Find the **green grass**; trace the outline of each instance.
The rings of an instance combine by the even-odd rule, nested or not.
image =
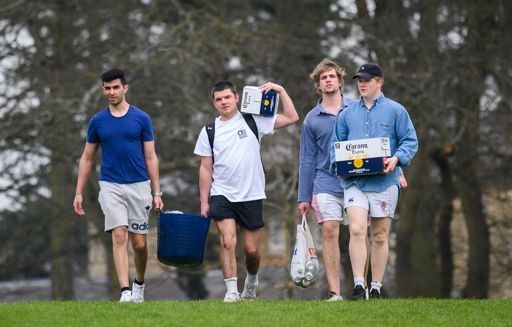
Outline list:
[[[443,300],[421,299],[390,299],[380,301],[354,302],[346,301],[334,303],[319,301],[259,301],[232,303],[224,303],[220,301],[149,301],[142,304],[122,304],[111,301],[77,301],[17,302],[0,302],[0,326],[105,326],[109,327],[120,326],[126,327],[159,326],[200,326],[204,327],[225,326],[267,326],[271,327],[292,326],[296,327],[303,326],[313,327],[320,326],[496,326],[512,326],[512,300]]]

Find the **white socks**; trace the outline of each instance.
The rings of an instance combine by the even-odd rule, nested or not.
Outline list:
[[[227,292],[238,293],[237,277],[231,277],[233,278],[224,279],[226,285],[227,291]]]
[[[354,277],[354,287],[358,285],[363,286],[361,287],[365,288],[364,283],[364,278],[362,277]]]
[[[258,276],[259,275],[255,274],[254,275],[247,272],[246,281],[249,284],[253,285],[258,283]]]
[[[371,287],[370,291],[374,289],[378,291],[380,294],[380,290],[382,286],[382,283],[378,282],[371,282]]]
[[[233,278],[224,279],[225,285],[226,283],[227,292],[238,293],[238,288],[237,281],[238,283],[237,277],[231,277]],[[258,275],[256,274],[252,275],[254,274],[247,273],[246,280],[247,284],[253,285],[258,284]]]
[[[365,288],[364,278],[362,277],[354,277],[354,287],[358,285],[363,286],[361,287]],[[371,281],[371,286],[370,291],[373,289],[377,290],[380,294],[381,286],[382,288],[382,283],[374,281],[372,283]]]

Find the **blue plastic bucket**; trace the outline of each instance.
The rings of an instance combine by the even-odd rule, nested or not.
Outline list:
[[[186,268],[194,268],[201,265],[204,259],[205,250],[207,237],[211,219],[200,216],[170,212],[159,213],[158,222],[157,257],[159,261],[167,265]]]

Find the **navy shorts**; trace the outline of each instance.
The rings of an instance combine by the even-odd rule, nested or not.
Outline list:
[[[231,202],[225,197],[221,195],[215,195],[210,197],[209,202],[209,217],[217,221],[229,218],[234,219],[238,225],[249,230],[256,230],[262,228],[264,225],[262,213],[262,204],[263,200],[258,200],[242,202]]]

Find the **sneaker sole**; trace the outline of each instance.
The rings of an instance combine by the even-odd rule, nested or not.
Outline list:
[[[256,297],[246,297],[242,296],[242,300],[247,301],[252,301],[256,300]]]

